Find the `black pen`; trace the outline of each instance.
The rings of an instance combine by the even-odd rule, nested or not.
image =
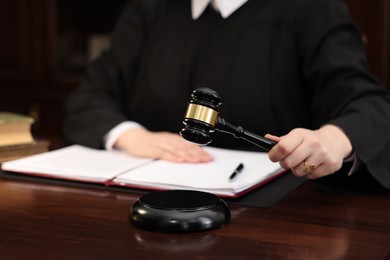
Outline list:
[[[237,175],[238,174],[241,172],[244,167],[243,163],[240,163],[231,175],[230,174],[229,180],[233,180]]]

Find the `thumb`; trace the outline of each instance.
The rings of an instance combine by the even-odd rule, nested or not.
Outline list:
[[[266,134],[265,137],[274,141],[279,142],[281,138],[277,136],[269,134]]]

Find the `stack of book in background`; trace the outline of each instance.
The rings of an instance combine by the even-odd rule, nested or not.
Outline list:
[[[34,121],[33,118],[26,116],[14,113],[6,112],[0,112],[0,164],[3,162],[12,160],[48,151],[49,142],[44,140],[35,140],[33,136],[31,131],[31,127]]]

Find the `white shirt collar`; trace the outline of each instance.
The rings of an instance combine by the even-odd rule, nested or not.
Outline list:
[[[227,18],[228,17],[244,4],[249,0],[192,0],[191,2],[192,18],[195,20],[199,18],[209,4],[211,3],[216,10],[218,10],[223,18]]]

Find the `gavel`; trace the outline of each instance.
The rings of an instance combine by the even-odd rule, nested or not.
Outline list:
[[[266,151],[269,151],[276,143],[275,141],[244,130],[242,126],[234,126],[219,116],[219,107],[222,103],[222,98],[218,92],[208,88],[197,88],[192,92],[189,104],[183,120],[184,127],[180,131],[180,135],[185,139],[192,142],[203,145],[207,145],[212,141],[211,134],[216,131],[222,132],[234,135],[234,137],[243,139],[261,148]]]

